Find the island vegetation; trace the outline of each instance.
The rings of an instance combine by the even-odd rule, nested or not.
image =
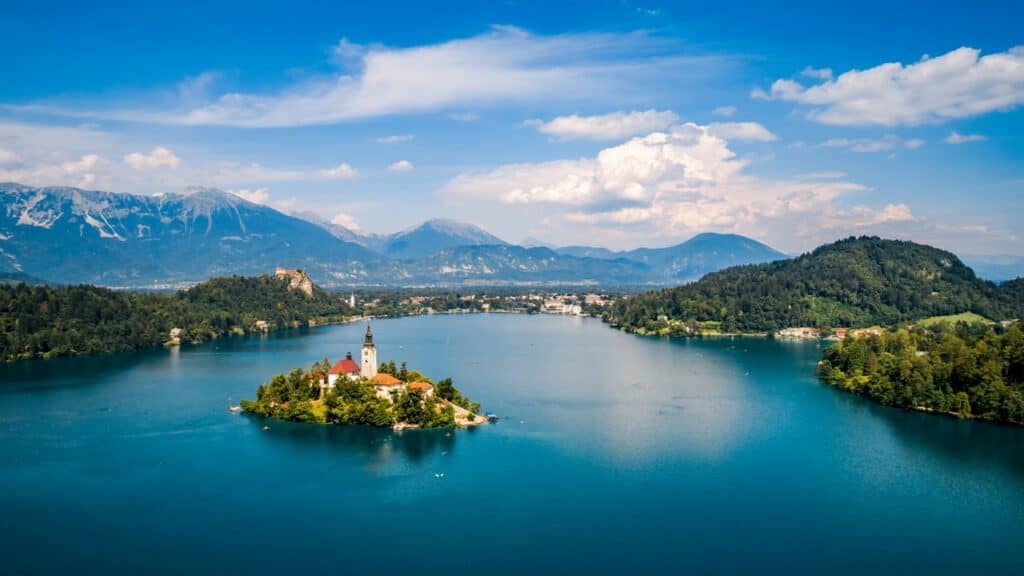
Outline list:
[[[1024,332],[1019,321],[1006,326],[992,323],[937,321],[917,325],[909,329],[889,330],[877,334],[858,337],[850,336],[826,349],[818,367],[819,378],[838,388],[869,398],[886,405],[1016,424],[1024,424]]]
[[[654,291],[621,300],[604,314],[605,320],[637,333],[682,336],[710,334],[771,333],[787,327],[808,326],[828,330],[841,327],[891,326],[928,317],[971,312],[993,320],[1020,318],[1024,309],[1024,282],[1018,280],[999,285],[980,279],[952,253],[916,243],[868,237],[843,239],[790,260],[731,268],[707,275],[697,282],[665,290]]]
[[[172,294],[125,292],[85,285],[52,287],[40,286],[0,284],[0,359],[5,360],[131,351],[179,343],[196,343],[226,335],[312,325],[343,320],[352,313],[343,298],[311,285],[296,290],[290,279],[265,275],[256,277],[218,277]]]
[[[404,363],[397,368],[394,361],[381,363],[378,373],[396,377],[402,385],[392,386],[389,393],[381,394],[372,378],[339,378],[333,387],[327,388],[323,385],[329,375],[330,363],[326,358],[306,370],[296,369],[286,374],[278,374],[257,388],[256,400],[241,400],[240,406],[244,411],[264,417],[297,422],[407,428],[438,428],[473,425],[487,422],[486,418],[480,415],[480,405],[472,401],[456,388],[450,377],[436,382],[418,371],[407,369]]]

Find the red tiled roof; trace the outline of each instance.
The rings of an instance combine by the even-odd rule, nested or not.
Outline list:
[[[336,363],[330,370],[330,374],[348,374],[360,372],[360,366],[355,361],[350,358],[345,358]]]
[[[401,384],[401,380],[389,374],[383,373],[378,373],[373,379],[374,384],[377,386],[395,386]]]
[[[432,389],[432,385],[430,383],[423,381],[417,381],[419,382],[414,382],[408,385],[409,390],[419,390],[423,392],[427,392]]]

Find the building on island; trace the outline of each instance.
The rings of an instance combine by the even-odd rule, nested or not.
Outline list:
[[[407,385],[408,390],[417,390],[421,392],[424,398],[429,397],[433,395],[433,386],[428,382],[422,381],[413,382]]]
[[[376,396],[389,400],[393,400],[393,395],[407,389],[420,391],[425,398],[433,395],[434,391],[431,383],[424,381],[413,382],[408,384],[391,374],[383,373],[378,373],[377,354],[371,329],[368,325],[361,353],[361,364],[355,361],[351,352],[347,353],[345,358],[337,362],[329,371],[326,380],[322,379],[319,383],[322,397],[338,385],[339,379],[344,378],[351,381],[368,380],[374,387]]]
[[[384,399],[392,400],[392,393],[399,392],[405,388],[406,384],[397,378],[389,374],[383,373],[378,373],[370,379],[374,385],[375,391],[377,396]]]
[[[372,378],[377,375],[377,357],[370,327],[368,325],[361,356],[361,365],[354,360],[351,352],[347,353],[345,358],[339,361],[330,369],[326,379],[319,382],[322,394],[336,387],[339,378],[345,378],[349,380],[358,380],[362,378]]]
[[[362,351],[361,374],[362,378],[372,378],[377,375],[378,369],[376,348],[374,344],[372,330],[368,324]]]
[[[335,364],[328,373],[328,387],[333,389],[339,377],[343,377],[352,380],[358,379],[360,375],[360,367],[353,359],[350,351],[346,357]]]

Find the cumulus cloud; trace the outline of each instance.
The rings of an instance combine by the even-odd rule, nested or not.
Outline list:
[[[978,134],[961,134],[955,131],[952,131],[947,137],[943,139],[943,142],[949,144],[960,144],[983,141],[987,139],[985,136]]]
[[[679,117],[673,112],[650,109],[643,111],[621,111],[600,115],[584,116],[574,115],[557,117],[549,121],[529,120],[525,124],[536,127],[538,131],[564,140],[577,139],[606,140],[618,139],[663,129],[677,122]]]
[[[392,135],[381,137],[376,138],[376,142],[382,144],[393,144],[410,141],[414,139],[416,135],[410,134],[398,134],[396,135]]]
[[[229,189],[228,192],[250,202],[258,204],[266,204],[269,198],[269,194],[267,188],[258,188],[256,189]]]
[[[149,154],[135,152],[125,155],[123,159],[124,163],[136,170],[149,170],[163,168],[176,168],[180,163],[180,158],[175,155],[172,151],[162,146],[155,146]]]
[[[321,170],[320,173],[323,177],[334,179],[351,179],[358,176],[358,171],[353,168],[350,164],[343,162],[337,166],[332,168]]]
[[[811,107],[807,117],[822,123],[837,125],[915,125],[940,122],[1014,108],[1024,102],[1024,45],[982,56],[980,50],[962,47],[935,58],[924,57],[918,62],[906,65],[898,62],[885,63],[866,70],[850,70],[832,79],[831,73],[810,76],[821,79],[821,83],[807,86],[790,79],[777,79],[768,90],[754,89],[752,97],[794,102]]]
[[[388,170],[396,172],[406,172],[414,170],[414,164],[407,160],[399,160],[389,165]]]
[[[353,231],[361,231],[360,227],[353,216],[345,212],[338,212],[331,220],[331,224],[339,225]]]
[[[745,172],[747,161],[737,158],[719,129],[687,122],[664,132],[655,132],[600,151],[595,157],[530,164],[509,164],[489,171],[465,173],[451,180],[443,189],[444,194],[495,201],[509,205],[547,204],[549,214],[562,213],[566,222],[610,229],[639,228],[659,238],[713,229],[750,231],[769,222],[813,221],[823,217],[844,221],[850,226],[876,216],[840,210],[834,202],[842,195],[865,188],[830,174],[814,178],[783,180],[760,179]],[[891,220],[894,213],[879,221]]]
[[[716,108],[711,112],[715,115],[726,117],[730,117],[734,116],[738,109],[734,106],[721,106]]]

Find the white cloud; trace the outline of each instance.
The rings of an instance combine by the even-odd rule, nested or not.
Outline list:
[[[343,162],[335,167],[329,169],[321,170],[320,174],[326,178],[339,179],[351,179],[358,176],[358,172],[350,164]]]
[[[180,163],[180,159],[170,150],[161,146],[155,146],[148,155],[143,153],[135,152],[125,155],[123,159],[124,163],[137,170],[148,170],[162,168],[176,168]]]
[[[525,123],[536,128],[540,132],[565,140],[576,139],[613,140],[664,129],[678,121],[678,116],[673,112],[650,109],[643,111],[619,111],[602,115],[584,116],[574,115],[557,117],[549,121],[530,120]]]
[[[896,62],[882,64],[866,70],[851,70],[835,78],[819,76],[824,82],[809,87],[792,80],[779,79],[772,84],[769,92],[759,89],[752,91],[752,97],[796,102],[813,108],[807,116],[821,123],[839,125],[859,125],[872,124],[888,126],[935,123],[1013,108],[1024,102],[1024,45],[1006,51],[981,56],[978,49],[962,47],[935,58],[924,57],[919,62],[907,65]]]
[[[376,143],[387,144],[394,144],[404,142],[412,141],[416,136],[412,134],[398,134],[396,135],[392,135],[381,137],[376,138]]]
[[[911,150],[919,148],[926,143],[920,139],[904,140],[892,133],[878,138],[832,138],[825,141],[819,146],[834,148],[843,148],[854,152],[865,153],[873,153],[891,151],[899,147]]]
[[[331,223],[342,226],[353,231],[361,231],[360,227],[353,216],[344,212],[339,212],[331,219]]]
[[[511,206],[546,204],[545,212],[552,215],[561,214],[567,223],[611,230],[636,230],[647,237],[661,238],[714,229],[750,232],[769,222],[784,222],[783,228],[825,217],[842,221],[851,227],[865,219],[866,214],[841,211],[834,203],[843,194],[865,189],[860,185],[839,179],[841,175],[813,179],[765,180],[744,173],[746,162],[736,157],[721,134],[709,126],[686,123],[665,132],[655,132],[600,151],[596,157],[531,164],[505,165],[489,171],[462,174],[448,183],[441,192],[462,198],[497,202]]]
[[[777,136],[771,132],[761,124],[754,122],[726,122],[724,123],[713,123],[707,126],[710,132],[726,140],[751,141],[758,141],[767,142],[777,140]]]
[[[734,106],[721,106],[716,108],[711,112],[715,115],[726,117],[730,117],[734,116],[738,109]]]
[[[473,122],[479,119],[479,117],[476,113],[470,112],[464,112],[460,113],[452,113],[447,116],[454,121],[461,122]]]
[[[912,221],[916,219],[913,215],[908,205],[904,203],[899,204],[890,204],[886,206],[880,211],[876,212],[869,209],[864,210],[866,215],[870,216],[870,224],[877,224],[887,222],[903,222]]]
[[[833,76],[833,71],[829,68],[824,68],[818,69],[808,66],[803,69],[800,73],[804,76],[821,80],[830,80]]]
[[[359,46],[346,41],[335,50],[335,59],[344,67],[336,73],[300,82],[273,93],[226,93],[202,105],[182,105],[172,109],[127,109],[85,110],[40,104],[15,107],[21,110],[76,116],[174,124],[278,127],[323,124],[400,114],[409,114],[511,103],[593,100],[615,101],[640,95],[654,76],[665,76],[682,66],[719,65],[725,58],[713,56],[684,57],[673,52],[678,44],[643,33],[621,34],[571,34],[543,36],[508,26],[495,26],[486,34],[428,45],[398,48],[375,45]]]
[[[258,204],[266,204],[269,198],[269,194],[267,188],[258,188],[256,189],[229,189],[228,192],[250,202]]]
[[[23,161],[22,157],[6,149],[0,148],[0,167],[17,165]]]
[[[978,134],[971,134],[963,135],[953,130],[947,137],[943,139],[943,142],[949,144],[960,144],[983,141],[987,139],[985,136]]]
[[[388,170],[396,172],[406,172],[414,170],[414,164],[407,160],[399,160],[389,165]]]

